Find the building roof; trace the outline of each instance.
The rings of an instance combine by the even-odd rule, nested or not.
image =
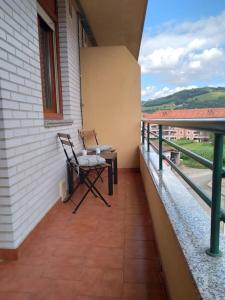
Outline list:
[[[213,108],[193,109],[172,110],[164,110],[152,113],[143,113],[143,118],[150,119],[190,119],[211,118],[225,118],[225,107],[221,108]]]

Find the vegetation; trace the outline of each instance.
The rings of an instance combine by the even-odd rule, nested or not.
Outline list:
[[[213,143],[200,143],[192,141],[186,139],[183,139],[175,141],[175,143],[185,148],[198,154],[207,159],[212,161],[213,159]],[[183,154],[181,154],[181,158],[185,166],[195,168],[206,168],[203,166],[199,163]],[[224,153],[224,158],[223,160],[225,165],[225,151]],[[224,144],[224,150],[225,148],[225,142]]]
[[[149,113],[161,110],[187,109],[199,108],[216,107],[225,107],[225,88],[223,87],[214,88],[208,87],[203,88],[198,88],[189,90],[185,90],[181,91],[169,96],[160,98],[154,100],[150,99],[148,101],[142,102],[142,111],[145,112],[149,112]]]
[[[162,97],[154,100],[150,99],[148,101],[142,102],[142,111],[151,113],[156,111],[165,110],[188,109],[200,108],[217,107],[225,107],[225,87],[211,88],[213,87],[207,87],[203,88],[199,88],[188,90],[184,90],[173,94],[166,97]],[[209,160],[213,161],[213,140],[211,136],[210,142],[206,143],[199,143],[185,139],[177,140],[176,143],[200,155]],[[185,155],[181,154],[181,157],[185,166],[196,168],[205,168],[201,164],[190,158]],[[224,154],[224,165],[225,163],[225,152]]]

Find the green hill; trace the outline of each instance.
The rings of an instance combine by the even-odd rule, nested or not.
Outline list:
[[[189,90],[184,90],[173,94],[166,97],[155,99],[151,99],[142,102],[142,111],[145,112],[149,112],[149,113],[161,110],[189,109],[197,108],[218,107],[225,107],[225,87],[219,87],[215,88],[209,87],[202,88],[198,88]]]

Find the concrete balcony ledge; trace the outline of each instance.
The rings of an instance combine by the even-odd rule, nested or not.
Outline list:
[[[150,181],[152,180],[152,185],[149,189],[149,201],[152,217],[154,221],[154,210],[157,213],[156,204],[151,204],[151,201],[158,203],[154,199],[154,189],[164,209],[172,229],[178,242],[178,246],[181,250],[181,256],[183,254],[184,262],[187,266],[187,270],[190,274],[190,282],[192,279],[193,287],[196,291],[196,297],[191,299],[195,299],[201,298],[206,300],[219,299],[224,299],[225,287],[225,238],[221,235],[220,243],[223,256],[219,258],[213,258],[207,255],[205,251],[209,248],[210,238],[210,217],[189,192],[181,180],[177,178],[168,166],[164,165],[162,173],[158,171],[158,156],[153,150],[147,152],[145,146],[140,146],[141,166],[141,170],[144,184],[146,190],[147,184],[151,185]],[[168,267],[168,260],[173,260],[174,267],[176,270],[177,259],[168,251],[169,258],[161,257],[162,263],[168,286],[171,295],[171,299],[178,299],[185,284],[182,280],[178,270],[178,275],[173,271],[164,270]],[[174,292],[175,286],[174,282],[171,287],[169,281],[174,280],[176,276],[176,281],[177,291]],[[158,245],[160,253],[165,253],[162,246]],[[171,277],[172,272],[174,276],[174,279],[168,278],[168,273]],[[150,176],[148,181],[143,177]],[[183,295],[184,299],[189,299],[187,296]],[[157,237],[157,228],[155,228],[156,234]],[[159,213],[155,220],[159,217]]]

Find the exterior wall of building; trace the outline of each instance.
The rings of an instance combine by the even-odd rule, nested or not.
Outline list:
[[[186,137],[185,133],[185,129],[181,128],[177,128],[176,131],[176,139],[181,139]]]
[[[84,127],[87,129],[96,129],[100,143],[110,144],[117,149],[118,155],[118,166],[121,168],[139,168],[138,147],[140,140],[140,121],[141,117],[140,104],[140,68],[138,64],[126,47],[122,46],[116,46],[114,47],[95,47],[82,49],[81,54],[82,96],[84,105],[83,109],[84,117]]]
[[[80,93],[79,60],[76,13],[74,9],[71,19],[68,7],[68,0],[58,0],[60,48],[64,120],[74,119],[74,124],[55,127],[48,127],[44,126],[40,70],[36,0],[0,0],[0,93],[1,98],[0,107],[1,111],[0,128],[0,249],[12,249],[17,248],[39,221],[59,198],[59,182],[65,179],[65,158],[56,136],[57,132],[67,132],[72,135],[76,150],[82,145],[78,139],[77,131],[81,126]]]
[[[177,128],[175,134],[176,139],[181,139],[183,138],[188,139],[194,141],[194,140],[198,141],[202,141],[210,139],[209,138],[209,136],[207,132],[203,132],[198,130],[194,130],[188,129]]]
[[[164,138],[169,139],[167,140],[172,140],[176,139],[176,131],[174,127],[168,126],[164,126],[163,129],[163,134]],[[151,124],[150,127],[150,131],[154,133],[153,134],[157,134],[158,136],[159,132],[159,128],[158,125]],[[154,135],[150,136],[152,137]]]
[[[187,129],[171,127],[172,126],[164,126],[163,134],[165,139],[172,140],[177,140],[185,138],[193,141],[204,141],[209,139],[209,136],[207,132],[204,132],[196,130]],[[150,130],[154,133],[158,135],[159,131],[158,126],[153,124],[151,125],[150,126]]]

